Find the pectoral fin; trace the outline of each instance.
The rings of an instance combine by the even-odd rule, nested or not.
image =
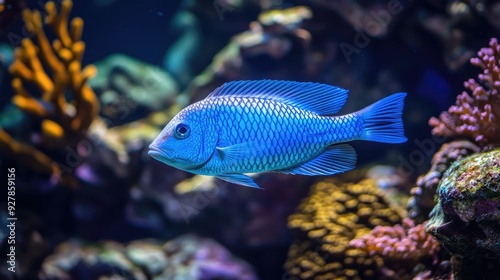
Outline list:
[[[263,143],[255,141],[246,142],[240,143],[225,147],[216,147],[221,159],[225,161],[236,161],[245,158],[249,157],[253,154],[257,154],[264,150],[268,144],[264,142]]]
[[[250,152],[249,148],[250,148],[251,144],[247,142],[243,142],[245,143],[241,143],[225,147],[216,147],[217,152],[218,152],[221,159],[225,161],[231,161],[240,159],[248,156]]]
[[[322,154],[298,166],[292,168],[279,170],[275,171],[278,172],[288,174],[313,176],[324,175],[331,175],[347,171],[353,169],[356,163],[356,153],[352,146],[345,144],[341,144],[328,147]]]
[[[230,173],[228,174],[222,174],[215,176],[218,178],[225,181],[236,184],[248,187],[262,189],[249,177],[247,175],[235,173]]]

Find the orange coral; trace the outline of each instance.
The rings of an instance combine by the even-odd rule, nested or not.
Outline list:
[[[36,117],[53,119],[57,125],[61,126],[66,133],[76,134],[88,128],[92,120],[98,116],[99,105],[96,96],[86,82],[91,77],[97,72],[93,64],[81,69],[81,62],[85,47],[84,42],[80,40],[83,29],[83,20],[77,17],[72,20],[70,33],[67,28],[68,18],[72,5],[71,0],[64,0],[61,5],[61,9],[58,14],[54,2],[47,2],[45,22],[52,28],[56,36],[51,46],[43,29],[42,17],[39,11],[23,10],[23,17],[27,29],[37,37],[37,46],[28,38],[23,39],[21,46],[15,50],[15,59],[11,67],[10,71],[14,77],[12,84],[16,94],[13,101],[17,106]],[[25,83],[33,83],[41,92],[41,102],[27,92],[23,85]],[[71,89],[72,97],[71,104],[65,100],[64,93],[67,88]],[[46,102],[51,105],[53,110],[48,110],[42,102]],[[43,70],[45,65],[51,76]]]
[[[72,20],[68,31],[68,20],[72,5],[72,0],[63,0],[58,13],[55,2],[47,2],[45,8],[46,15],[43,19],[40,11],[23,10],[23,19],[26,25],[26,29],[36,37],[36,44],[29,38],[23,39],[21,44],[15,51],[15,58],[9,70],[13,77],[12,84],[15,94],[11,101],[26,113],[41,120],[41,133],[40,142],[32,144],[48,149],[60,147],[64,144],[74,145],[85,136],[83,132],[87,130],[94,119],[98,116],[99,108],[98,100],[86,81],[97,73],[94,65],[89,65],[82,69],[81,63],[86,44],[81,39],[83,28],[83,20],[77,17]],[[13,155],[13,158],[31,166],[47,166],[47,168],[34,168],[43,172],[55,172],[55,161],[35,148],[15,141],[4,132],[0,131],[0,146],[2,152]],[[50,43],[43,29],[44,21],[52,29],[56,38]],[[25,84],[31,84],[42,93],[36,96],[26,89]],[[65,94],[67,90],[71,95],[70,100],[66,100]],[[25,156],[19,157],[20,153]]]
[[[0,151],[1,153],[16,159],[23,162],[28,165],[29,168],[38,172],[46,174],[54,174],[57,178],[61,173],[61,171],[57,164],[56,164],[47,156],[45,154],[30,146],[22,143],[19,143],[7,134],[4,130],[0,129]]]

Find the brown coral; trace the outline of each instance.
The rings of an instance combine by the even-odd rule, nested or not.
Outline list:
[[[457,97],[455,105],[450,107],[448,111],[440,114],[439,119],[434,117],[429,120],[429,124],[433,127],[432,133],[435,135],[440,135],[448,137],[458,137],[470,139],[475,141],[482,146],[500,146],[500,140],[500,46],[496,38],[492,38],[489,43],[489,47],[481,49],[478,53],[478,57],[470,60],[473,65],[483,68],[483,73],[478,75],[479,82],[474,79],[470,79],[463,84],[471,93],[465,91]]]
[[[49,150],[67,145],[74,146],[80,140],[85,137],[84,133],[98,114],[99,104],[93,91],[87,84],[87,80],[97,72],[92,64],[82,69],[81,63],[85,47],[84,41],[80,41],[83,29],[83,20],[77,17],[72,20],[68,31],[68,20],[72,5],[72,0],[63,0],[58,13],[55,2],[50,1],[45,4],[46,15],[43,19],[39,11],[23,10],[23,17],[27,30],[36,37],[36,44],[29,38],[23,39],[22,43],[15,51],[15,58],[10,68],[10,72],[13,76],[12,84],[15,94],[12,101],[22,110],[35,118],[40,119],[40,136],[33,147],[16,142],[13,138],[5,136],[5,132],[0,140],[3,153],[14,155],[13,158],[26,163],[30,161],[32,166],[50,166],[46,168],[37,168],[38,171],[45,171],[56,172],[55,162],[34,146]],[[44,22],[51,27],[56,38],[50,43],[43,29]],[[25,84],[31,84],[41,93],[37,96],[26,89]],[[65,94],[68,89],[71,94],[71,99],[67,101]],[[18,158],[19,154],[26,155]]]
[[[351,240],[363,236],[376,226],[381,225],[389,226],[401,222],[402,214],[398,209],[390,205],[372,180],[363,180],[356,184],[348,183],[339,183],[331,179],[327,179],[312,186],[311,194],[299,207],[297,212],[289,217],[289,227],[297,232],[297,239],[289,250],[288,259],[285,265],[289,275],[303,279],[332,279],[336,278],[363,279],[371,279],[376,277],[377,269],[383,265],[382,259],[377,256],[372,257],[365,251],[355,248],[349,244]]]

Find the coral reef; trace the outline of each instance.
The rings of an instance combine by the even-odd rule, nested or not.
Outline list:
[[[186,173],[171,167],[167,167],[151,158],[146,164],[137,185],[134,189],[134,194],[128,206],[132,213],[141,213],[146,211],[148,205],[161,205],[162,215],[171,221],[178,223],[178,227],[188,226],[196,229],[206,236],[216,236],[225,244],[235,245],[262,246],[269,244],[287,244],[292,238],[286,226],[288,217],[294,210],[296,206],[307,193],[305,186],[311,185],[314,179],[306,176],[298,177],[277,174],[273,176],[261,175],[254,179],[267,191],[259,193],[251,191],[247,188],[238,188],[210,177],[191,176]],[[164,176],[167,171],[170,176]],[[174,186],[168,189],[164,186]]]
[[[181,0],[182,9],[176,13],[171,23],[171,33],[179,33],[177,39],[169,48],[165,55],[163,63],[165,68],[176,80],[183,89],[190,83],[194,76],[198,75],[209,64],[213,57],[227,42],[234,34],[240,32],[246,28],[249,22],[257,16],[264,1],[250,1],[218,0],[214,1],[194,0]]]
[[[440,240],[444,243],[447,249],[456,254],[469,257],[500,257],[500,250],[498,246],[500,239],[498,224],[500,200],[500,148],[487,152],[477,153],[456,162],[446,171],[438,186],[437,194],[439,199],[438,204],[433,211],[431,219],[428,224],[429,230]],[[461,234],[457,234],[460,228]]]
[[[378,255],[388,260],[409,260],[414,261],[424,257],[433,256],[439,250],[439,246],[436,240],[430,235],[425,232],[425,223],[417,225],[409,218],[404,218],[401,224],[393,226],[376,226],[369,234],[353,240],[349,243],[356,248],[365,250],[371,255]]]
[[[46,3],[46,15],[42,18],[40,11],[23,10],[23,17],[27,30],[35,36],[37,41],[36,46],[30,38],[23,39],[21,44],[15,51],[15,57],[10,69],[13,78],[12,84],[15,94],[12,100],[19,108],[36,119],[39,124],[39,133],[27,141],[32,142],[24,144],[11,137],[7,137],[5,132],[1,138],[2,151],[23,164],[34,167],[37,171],[48,172],[57,177],[61,174],[60,168],[56,167],[57,161],[49,155],[42,155],[66,146],[75,147],[79,141],[85,138],[85,133],[93,120],[97,117],[99,109],[99,103],[94,93],[87,83],[88,79],[97,73],[95,67],[91,65],[82,68],[81,64],[85,46],[81,38],[83,27],[83,20],[77,17],[72,20],[68,31],[68,20],[72,5],[71,0],[64,0],[61,5],[60,11],[56,12],[56,4],[50,1]],[[51,45],[43,29],[45,23],[51,27],[56,36]],[[33,94],[31,88],[35,88],[40,92],[39,96]],[[69,101],[65,96],[67,89],[71,93]]]
[[[45,21],[54,31],[56,38],[51,45],[44,31],[41,13],[37,11],[23,10],[23,18],[29,31],[35,34],[38,44],[36,45],[28,38],[24,39],[21,46],[15,51],[15,60],[11,66],[10,71],[14,77],[12,85],[16,93],[13,102],[22,109],[31,114],[47,121],[46,129],[41,132],[60,138],[67,137],[76,137],[88,128],[92,120],[98,116],[99,104],[93,92],[87,83],[88,79],[96,74],[96,70],[93,65],[89,65],[82,69],[81,63],[85,47],[84,42],[80,40],[83,30],[83,19],[76,17],[71,22],[71,30],[67,30],[68,18],[72,5],[71,0],[64,0],[61,6],[61,11],[57,14],[55,2],[47,2]],[[24,88],[24,83],[33,83],[42,93],[40,102]],[[64,94],[68,87],[71,91],[72,103],[66,102]],[[54,131],[67,133],[71,135],[62,135]],[[43,68],[48,67],[51,77]]]
[[[375,3],[366,7],[366,3],[360,3],[361,1],[352,0],[342,1],[337,3],[326,0],[313,0],[312,2],[316,5],[330,9],[334,11],[355,29],[360,30],[365,30],[370,36],[379,37],[386,35],[395,23],[398,20],[391,19],[391,15],[393,16],[399,14],[403,9],[402,5],[387,4],[387,8],[380,3]],[[386,18],[388,14],[390,18]],[[379,22],[383,20],[383,24]]]
[[[143,118],[153,112],[164,110],[173,104],[177,103],[178,93],[178,88],[176,82],[171,78],[169,74],[159,68],[122,54],[114,54],[101,61],[94,63],[99,73],[94,78],[90,79],[89,84],[99,98],[101,106],[101,114],[107,122],[109,126],[116,126]],[[185,101],[182,106],[186,105]]]
[[[499,145],[498,119],[499,47],[495,39],[471,61],[485,70],[478,79],[465,82],[467,91],[442,119],[433,119],[435,134],[459,139],[443,146],[433,159],[431,170],[419,178],[411,193],[409,221],[400,206],[406,202],[412,176],[404,176],[392,167],[409,146],[402,145],[387,147],[364,142],[358,146],[359,169],[314,183],[315,177],[259,174],[254,179],[267,190],[261,192],[226,184],[209,177],[193,176],[162,164],[147,156],[146,147],[180,108],[204,97],[223,82],[240,79],[284,79],[327,83],[350,89],[350,98],[343,110],[352,112],[395,91],[413,92],[405,106],[405,128],[409,139],[425,137],[428,115],[448,107],[454,85],[471,76],[465,64],[473,55],[472,49],[499,32],[499,4],[486,1],[420,1],[317,0],[305,1],[258,0],[189,0],[137,5],[130,1],[104,9],[87,1],[75,2],[75,11],[86,19],[85,43],[93,48],[82,58],[85,46],[81,38],[83,21],[79,18],[70,19],[70,0],[51,1],[39,12],[24,10],[24,27],[12,21],[24,5],[1,8],[21,0],[9,0],[0,5],[0,30],[11,22],[12,32],[4,35],[17,47],[11,69],[14,101],[0,109],[0,166],[16,168],[16,200],[20,203],[16,233],[16,259],[18,272],[12,277],[3,261],[1,278],[39,279],[203,279],[257,279],[302,279],[418,279],[449,276],[446,250],[437,251],[435,240],[423,232],[425,219],[435,204],[436,189],[452,175],[443,173],[457,160]],[[498,188],[488,193],[468,169],[455,181],[468,180],[478,191],[461,197],[449,183],[434,217],[444,223],[431,229],[453,254],[456,276],[479,268],[464,252],[463,246],[474,254],[492,257],[478,259],[491,279],[499,258],[492,253],[498,240],[498,200],[481,201],[481,195],[497,194]],[[228,250],[210,240],[186,235],[163,244],[154,240],[168,240],[183,233],[194,233],[220,241]],[[0,51],[0,75],[11,61],[8,48]],[[256,272],[229,254],[229,249],[253,264]],[[413,168],[423,169],[434,147]],[[51,187],[58,182],[80,187],[73,189]],[[147,40],[129,40],[139,33],[151,34]],[[46,1],[25,2],[28,7],[42,7]],[[0,103],[10,100],[12,94],[6,89]],[[164,53],[164,70],[155,68]],[[312,184],[312,193],[296,210]],[[115,38],[121,38],[129,44],[117,46]],[[289,257],[282,272],[283,262],[288,249]],[[461,200],[461,206],[445,204]],[[464,197],[473,197],[476,202],[464,201]],[[87,60],[96,64],[83,67]],[[3,222],[7,215],[0,210]],[[133,21],[121,23],[124,17]],[[21,35],[32,38],[21,41]]]
[[[15,236],[9,239],[9,231],[3,231],[0,240],[6,251],[6,254],[15,255],[15,269],[9,269],[13,264],[11,256],[7,255],[7,258],[3,258],[0,267],[0,279],[38,279],[37,274],[41,261],[46,257],[50,249],[50,245],[39,230],[41,227],[41,220],[33,213],[22,215],[23,223],[15,223]],[[2,223],[2,226],[8,229],[12,229],[12,223],[7,220],[9,216],[7,211],[1,211],[0,217],[6,221]],[[10,246],[16,246],[12,254]],[[8,240],[15,240],[15,243],[9,244]]]
[[[390,205],[372,180],[364,180],[357,183],[340,183],[330,179],[326,179],[317,183],[312,187],[310,196],[301,203],[296,213],[289,217],[289,227],[296,232],[297,237],[290,249],[285,267],[289,276],[304,279],[332,279],[336,278],[355,279],[375,279],[379,270],[384,265],[381,256],[370,256],[366,251],[353,247],[350,243],[353,239],[362,237],[377,226],[390,226],[401,222],[403,214],[400,209]]]
[[[42,270],[40,274],[40,279],[136,279],[197,279],[201,280],[218,279],[232,279],[253,280],[257,278],[249,265],[233,256],[224,247],[212,240],[191,235],[183,235],[161,245],[153,240],[137,240],[124,245],[113,241],[106,241],[99,244],[89,245],[75,240],[66,242],[57,246],[53,255],[47,257],[42,265]]]
[[[250,60],[251,58],[259,60],[263,59],[276,64],[280,69],[281,77],[285,77],[285,72],[293,74],[291,70],[306,69],[308,61],[304,59],[310,51],[311,34],[301,27],[304,21],[312,17],[311,9],[301,6],[280,10],[272,10],[261,13],[256,21],[252,22],[248,31],[235,35],[227,46],[215,55],[211,64],[188,85],[187,94],[195,101],[202,99],[218,85],[231,80],[259,78],[253,70],[257,67]],[[297,49],[306,54],[299,59],[287,60],[290,55],[294,53]],[[289,65],[292,63],[301,65]]]
[[[499,30],[499,23],[497,19],[499,15],[498,4],[494,3],[488,4],[483,1],[472,2],[464,1],[430,1],[416,5],[411,5],[414,3],[395,1],[390,2],[384,1],[373,1],[345,0],[338,3],[326,0],[312,0],[309,4],[316,9],[331,10],[335,16],[343,19],[352,29],[357,30],[358,38],[363,38],[356,44],[350,45],[346,52],[353,52],[358,53],[360,49],[356,48],[370,42],[372,37],[377,38],[382,38],[398,34],[400,26],[412,27],[405,29],[405,33],[402,37],[409,45],[417,45],[421,43],[414,39],[419,37],[418,31],[421,27],[427,31],[426,35],[433,38],[434,44],[437,40],[443,52],[441,58],[451,71],[458,71],[474,55],[466,41],[473,36],[470,31],[478,27],[473,23],[487,19],[490,23],[493,29]],[[420,42],[426,39],[420,38]]]
[[[444,61],[452,71],[456,71],[469,61],[470,58],[475,54],[465,46],[466,32],[457,26],[464,23],[464,21],[474,13],[473,9],[469,8],[467,4],[461,1],[453,1],[455,2],[450,2],[446,8],[446,15],[440,14],[434,14],[423,12],[420,15],[421,18],[420,25],[428,30],[440,40],[440,43],[443,47],[443,57]]]
[[[474,275],[471,270],[481,274],[497,277],[492,270],[493,266],[488,268],[488,264],[495,263],[497,268],[500,257],[500,173],[500,149],[495,149],[487,152],[477,153],[455,162],[445,173],[439,184],[437,192],[438,198],[438,203],[433,210],[427,228],[455,258],[465,260],[470,266],[472,262],[476,262],[475,268],[468,267],[470,275]],[[466,269],[455,266],[454,271],[456,277],[462,277]]]
[[[470,60],[473,65],[483,68],[483,73],[478,76],[479,82],[474,79],[470,79],[463,84],[471,93],[465,91],[457,97],[456,103],[446,112],[441,113],[439,119],[434,117],[429,120],[429,124],[433,127],[432,134],[450,137],[472,139],[482,146],[500,146],[500,46],[496,38],[492,38],[489,43],[489,47],[483,48],[477,53],[478,57]]]
[[[350,242],[350,246],[363,250],[371,256],[380,256],[383,260],[385,268],[384,274],[397,275],[404,277],[412,274],[419,263],[426,262],[432,264],[433,259],[437,259],[437,253],[439,250],[439,243],[434,237],[425,231],[425,223],[417,225],[410,218],[404,218],[401,225],[398,224],[392,227],[386,226],[376,226],[370,233]]]
[[[461,140],[443,144],[438,151],[434,155],[431,162],[431,168],[426,174],[419,176],[415,185],[411,190],[411,197],[408,201],[409,217],[419,222],[422,222],[428,219],[428,216],[435,204],[434,198],[439,183],[444,173],[454,162],[463,158],[469,155],[480,151],[480,147],[469,141],[465,140]]]
[[[39,172],[43,174],[49,174],[53,175],[53,179],[57,181],[61,175],[61,170],[59,166],[50,158],[42,152],[31,146],[17,141],[14,139],[2,129],[0,127],[0,152],[4,155],[15,159],[24,164],[24,166],[34,171]]]

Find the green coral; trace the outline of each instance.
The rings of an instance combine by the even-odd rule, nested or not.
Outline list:
[[[432,217],[427,226],[428,230],[438,238],[443,245],[452,253],[462,257],[480,259],[484,257],[495,258],[500,258],[500,148],[486,152],[474,154],[452,164],[443,177],[438,187],[438,203],[431,214]]]

